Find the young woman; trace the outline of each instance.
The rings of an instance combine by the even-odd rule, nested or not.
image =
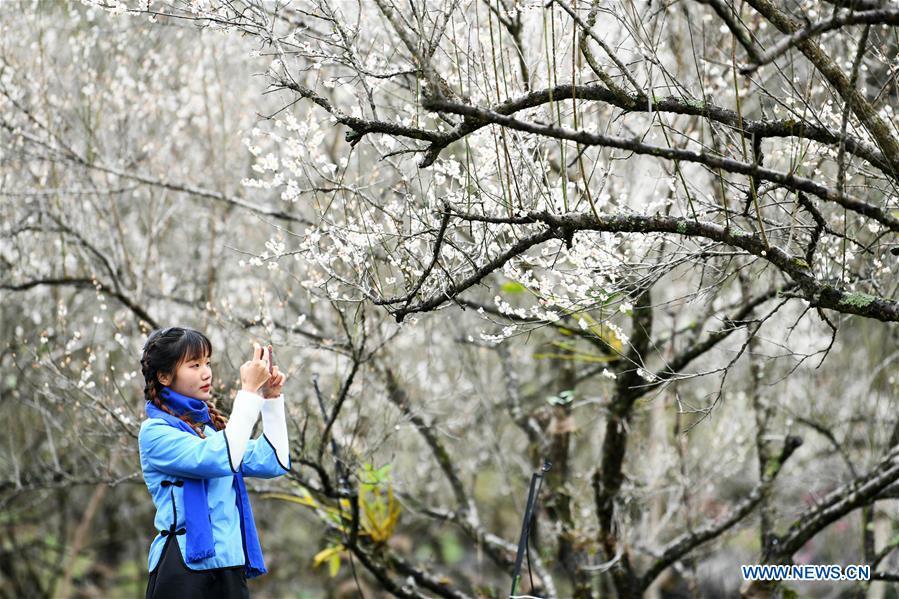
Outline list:
[[[240,367],[241,388],[236,395],[228,420],[211,404],[211,342],[201,333],[190,328],[172,327],[151,332],[145,344],[141,361],[144,376],[147,419],[142,424],[139,435],[140,458],[144,479],[156,508],[155,526],[158,532],[149,549],[147,598],[249,598],[246,580],[266,572],[243,476],[269,478],[284,475],[290,468],[284,400],[281,390],[286,378],[272,362],[270,345],[265,349],[254,344],[253,358]],[[249,438],[261,412],[263,436],[254,440]]]

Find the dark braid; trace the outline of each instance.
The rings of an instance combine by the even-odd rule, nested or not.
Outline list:
[[[216,408],[213,402],[209,401],[205,401],[209,411],[210,416],[213,422],[214,427],[218,430],[223,430],[228,422],[227,418]]]
[[[205,438],[202,423],[196,423],[187,417],[173,412],[165,403],[161,396],[161,392],[164,386],[159,380],[158,375],[163,374],[174,376],[176,368],[183,358],[191,358],[201,355],[211,355],[213,347],[206,336],[193,329],[178,327],[171,327],[151,332],[144,346],[141,361],[141,367],[145,380],[144,396],[146,400],[165,412],[187,423],[201,438]],[[213,427],[221,431],[227,423],[227,418],[219,412],[212,402],[206,401]]]

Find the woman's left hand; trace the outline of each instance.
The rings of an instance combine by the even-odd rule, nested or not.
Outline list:
[[[286,379],[286,374],[279,371],[278,366],[274,365],[272,346],[270,343],[267,348],[267,360],[269,363],[270,372],[271,376],[268,382],[264,386],[260,388],[260,392],[264,398],[269,399],[277,398],[281,394],[284,383]]]

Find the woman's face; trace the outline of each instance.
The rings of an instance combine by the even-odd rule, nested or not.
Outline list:
[[[173,381],[167,376],[160,375],[161,382],[180,394],[202,400],[212,400],[211,390],[212,374],[210,356],[205,356],[201,358],[181,362],[178,366]]]

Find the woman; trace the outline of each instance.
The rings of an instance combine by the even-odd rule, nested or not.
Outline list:
[[[172,327],[150,333],[143,350],[141,365],[144,376],[147,419],[142,424],[139,435],[140,456],[144,479],[156,507],[155,526],[158,532],[149,549],[147,598],[206,597],[212,598],[249,597],[246,580],[266,572],[243,476],[270,478],[284,475],[290,468],[284,400],[281,390],[286,377],[272,362],[270,344],[266,350],[254,344],[253,358],[240,367],[241,388],[236,395],[228,420],[211,404],[211,343],[204,334],[190,328]],[[249,437],[261,412],[264,436],[253,441]]]

